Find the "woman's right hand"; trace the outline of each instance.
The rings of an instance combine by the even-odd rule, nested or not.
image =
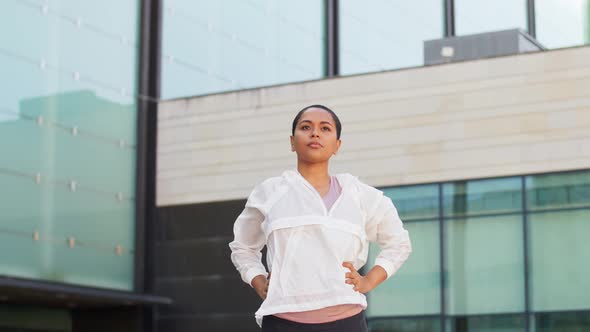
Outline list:
[[[270,277],[270,273],[269,272],[268,278],[264,275],[259,275],[254,278],[251,283],[252,286],[255,290],[262,300],[265,300],[267,296],[268,289]]]

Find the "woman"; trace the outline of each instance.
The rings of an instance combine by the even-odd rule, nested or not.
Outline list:
[[[297,155],[297,171],[286,171],[281,176],[268,179],[255,187],[249,197],[244,210],[234,224],[234,240],[230,244],[232,261],[246,283],[250,284],[264,301],[255,316],[263,332],[304,331],[318,331],[359,332],[367,330],[364,313],[367,304],[365,295],[397,271],[411,253],[411,242],[393,204],[382,192],[361,182],[350,174],[329,175],[329,160],[340,148],[341,123],[335,113],[323,105],[312,105],[300,110],[292,124],[291,148]],[[378,242],[381,251],[369,272],[364,277],[357,272],[367,261],[369,241]],[[268,273],[261,261],[261,250],[266,244]]]

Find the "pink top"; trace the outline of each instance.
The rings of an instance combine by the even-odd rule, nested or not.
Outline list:
[[[361,305],[357,304],[342,304],[314,310],[299,312],[291,312],[276,314],[274,316],[284,319],[300,323],[314,324],[325,323],[334,321],[354,316],[363,310]],[[339,197],[342,189],[335,176],[332,176],[328,193],[322,197],[327,209],[329,210]]]
[[[332,206],[336,201],[340,195],[342,190],[342,189],[336,177],[332,176],[331,178],[329,191],[325,194],[322,198],[327,209],[330,210]]]

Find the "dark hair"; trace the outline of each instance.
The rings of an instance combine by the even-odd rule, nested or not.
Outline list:
[[[297,124],[299,121],[304,112],[311,108],[317,108],[322,109],[330,113],[335,123],[336,127],[337,139],[340,139],[342,128],[341,122],[340,121],[337,115],[329,108],[323,105],[315,104],[317,105],[311,105],[304,108],[298,112],[293,121],[292,126],[292,135],[294,135]]]

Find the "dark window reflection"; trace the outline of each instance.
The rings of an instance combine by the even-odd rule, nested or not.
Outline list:
[[[590,311],[581,311],[579,312],[566,312],[544,313],[539,313],[535,314],[535,320],[536,332],[551,332],[555,331],[564,332],[585,332],[590,331]]]
[[[495,332],[525,332],[525,318],[523,314],[516,314],[510,315],[497,315],[475,316],[471,316],[455,317],[448,320],[448,327],[447,331],[452,332],[474,332],[478,331]]]
[[[369,319],[368,324],[370,332],[436,332],[441,331],[440,319],[437,317],[418,317],[416,318],[377,318]]]

